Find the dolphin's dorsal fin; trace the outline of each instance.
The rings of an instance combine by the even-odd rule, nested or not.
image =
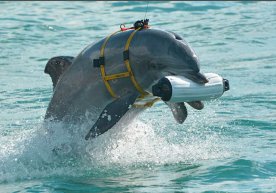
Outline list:
[[[125,114],[131,107],[134,102],[139,95],[138,93],[129,93],[117,99],[116,99],[111,103],[106,106],[100,115],[98,119],[92,127],[88,133],[85,138],[87,140],[91,138],[95,138],[95,137],[104,133],[113,127]]]
[[[47,63],[44,72],[50,75],[51,78],[53,83],[53,87],[54,89],[60,77],[69,66],[71,65],[74,58],[75,57],[67,56],[58,56],[51,58]]]

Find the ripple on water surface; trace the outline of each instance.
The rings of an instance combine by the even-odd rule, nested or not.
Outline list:
[[[119,125],[104,135],[90,142],[86,142],[83,138],[90,125],[66,125],[59,123],[52,125],[49,130],[44,129],[43,118],[52,94],[52,84],[49,76],[44,73],[44,68],[49,58],[59,55],[76,56],[89,44],[117,30],[120,24],[132,25],[137,19],[143,19],[147,2],[0,2],[1,11],[0,16],[0,130],[0,189],[4,192],[43,192],[71,191],[78,192],[178,192],[194,192],[215,191],[238,192],[275,192],[276,160],[275,146],[276,142],[276,94],[275,86],[276,80],[276,58],[275,51],[276,39],[275,18],[276,3],[269,2],[149,2],[147,17],[152,27],[171,30],[181,35],[193,47],[200,59],[202,72],[215,72],[230,80],[231,90],[218,100],[205,103],[205,107],[201,112],[188,108],[189,116],[183,125],[176,124],[169,110],[163,103],[159,103],[153,108],[147,110],[129,126]],[[61,148],[59,152],[51,151],[56,147]]]

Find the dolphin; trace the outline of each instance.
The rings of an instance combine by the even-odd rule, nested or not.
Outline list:
[[[85,139],[93,138],[107,131],[120,121],[120,119],[128,113],[133,112],[133,118],[147,108],[141,108],[137,109],[133,104],[137,101],[140,95],[128,77],[113,80],[109,81],[110,85],[116,94],[117,98],[112,97],[108,91],[102,79],[100,68],[93,66],[94,60],[100,57],[100,50],[106,38],[100,40],[89,45],[79,53],[77,57],[65,56],[60,56],[52,58],[48,61],[45,68],[45,72],[51,76],[54,88],[53,95],[46,112],[45,119],[73,122],[82,121],[88,121],[82,118],[89,112],[93,112],[97,119],[91,129],[88,129]],[[133,38],[129,47],[129,59],[132,70],[136,80],[144,91],[151,92],[151,86],[161,78],[167,75],[181,75],[198,83],[203,84],[209,81],[200,72],[200,67],[199,60],[195,52],[187,42],[179,35],[173,32],[160,29],[154,29],[150,28],[137,31]],[[112,74],[126,72],[126,67],[124,64],[123,53],[126,42],[134,29],[121,32],[111,36],[105,47],[105,66],[106,74]],[[178,123],[183,123],[187,116],[187,110],[184,103],[174,103],[166,102],[172,112],[173,116]],[[204,106],[201,100],[187,103],[195,109],[201,110]]]

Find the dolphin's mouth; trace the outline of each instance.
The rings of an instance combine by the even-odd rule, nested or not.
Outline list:
[[[164,71],[162,74],[165,76],[173,76],[177,75],[177,74],[171,71]]]
[[[199,73],[190,73],[192,74],[188,73],[186,76],[186,77],[200,84],[204,84],[208,82],[208,80],[202,73],[198,72]]]
[[[189,72],[181,73],[176,73],[172,71],[168,70],[167,70],[163,72],[163,76],[183,76],[195,82],[200,84],[204,84],[208,82],[207,78],[201,73],[200,72],[196,73],[197,72],[193,73]]]
[[[165,76],[174,76],[178,75],[183,76],[200,84],[203,84],[208,82],[207,78],[201,73],[200,72],[196,73],[191,73],[187,72],[183,74],[180,75],[180,74],[170,71],[166,71],[162,73]]]
[[[177,74],[170,71],[167,72],[171,75],[175,75]]]

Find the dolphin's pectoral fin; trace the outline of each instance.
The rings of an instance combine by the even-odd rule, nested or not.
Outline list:
[[[54,89],[61,75],[67,68],[71,65],[74,58],[75,57],[67,56],[58,56],[51,58],[47,63],[44,72],[50,75],[51,78],[53,83],[53,87]]]
[[[94,138],[97,136],[102,134],[112,128],[123,116],[131,107],[131,106],[139,95],[138,93],[130,93],[118,98],[111,103],[106,106],[100,115],[98,119],[94,125],[92,127],[88,133],[85,138],[87,140],[90,138]]]
[[[204,108],[204,104],[200,101],[193,101],[191,102],[187,102],[190,106],[194,108],[194,109],[201,110]]]
[[[185,104],[183,102],[177,103],[166,102],[166,103],[170,108],[176,121],[180,124],[182,124],[185,120],[186,119],[188,114],[187,111]]]

